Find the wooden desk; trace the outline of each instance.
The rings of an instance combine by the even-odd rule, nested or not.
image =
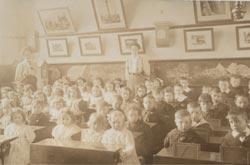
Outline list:
[[[107,145],[90,143],[86,143],[78,141],[66,141],[51,139],[45,139],[37,143],[32,143],[31,146],[31,158],[30,163],[33,164],[84,164],[103,164],[101,163],[110,164],[115,164],[118,162],[119,158],[119,147],[112,145]]]
[[[228,127],[220,127],[222,128],[213,129],[213,135],[216,136],[225,136],[229,131],[230,133],[230,128]]]
[[[154,155],[154,164],[219,164],[223,163],[220,160],[220,154],[215,152],[210,152],[200,151],[198,157],[198,159],[179,158],[173,156],[172,152],[169,149],[163,148],[160,152]]]
[[[5,153],[8,151],[4,151],[4,148],[7,144],[8,149],[10,146],[10,142],[16,139],[18,137],[14,137],[8,138],[3,135],[0,135],[0,150],[1,156],[0,154],[2,164],[4,165],[4,161]]]

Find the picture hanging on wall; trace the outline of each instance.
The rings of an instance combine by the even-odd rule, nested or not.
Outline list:
[[[204,0],[200,1],[194,1],[194,11],[196,23],[211,23],[220,21],[228,21],[232,20],[231,8],[230,7],[230,2],[224,1],[215,1],[207,0]]]
[[[102,49],[101,40],[100,36],[87,36],[85,37],[79,37],[79,43],[82,56],[83,55],[102,55]]]
[[[184,34],[185,48],[186,52],[190,52],[205,51],[210,51],[214,50],[213,32],[213,29],[211,28],[203,28],[201,29],[196,29],[184,30]]]
[[[130,52],[130,46],[135,43],[139,44],[140,48],[138,51],[139,55],[141,52],[141,54],[145,53],[144,45],[143,40],[143,34],[141,33],[135,33],[131,34],[122,34],[118,35],[119,42],[120,46],[120,51],[122,55],[126,55],[130,54],[131,50]]]
[[[117,29],[123,29],[127,27],[126,23],[126,19],[122,0],[92,0],[92,3],[96,19],[97,25],[99,30],[109,30],[111,31]]]
[[[69,55],[67,44],[67,39],[65,38],[61,38],[59,39],[48,39],[46,40],[47,42],[48,51],[49,57],[68,57]]]
[[[67,33],[71,33],[75,32],[75,28],[74,28],[70,14],[68,8],[56,8],[54,9],[48,9],[40,10],[38,11],[39,17],[43,26],[44,30],[45,30],[46,34],[50,34]]]
[[[250,49],[250,27],[249,25],[247,26],[242,26],[236,27],[236,32],[237,42],[237,46],[238,50],[243,50]]]

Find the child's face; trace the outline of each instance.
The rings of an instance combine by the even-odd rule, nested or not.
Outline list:
[[[191,119],[190,116],[185,116],[187,117],[180,118],[176,118],[175,121],[176,125],[179,131],[180,130],[182,132],[184,132],[190,129],[192,125]]]
[[[124,122],[122,118],[120,117],[111,117],[110,120],[110,124],[113,129],[118,130],[122,130],[123,126],[124,126]]]
[[[44,95],[41,93],[37,95],[36,98],[38,100],[44,102],[45,100]]]
[[[179,86],[175,86],[174,88],[174,92],[176,95],[184,93],[183,92],[183,91],[181,87]]]
[[[222,97],[221,99],[221,93],[213,92],[212,91],[211,95],[213,103],[216,103],[214,104],[221,102],[222,100],[221,101]]]
[[[73,89],[72,88],[69,92],[70,99],[71,98],[77,98],[77,91]]]
[[[62,117],[62,124],[66,126],[68,126],[72,124],[72,120],[70,116],[66,114],[65,113]]]
[[[192,121],[197,123],[198,121],[199,123],[201,115],[200,108],[196,108],[188,107],[187,109],[190,114],[191,118]]]
[[[130,97],[130,92],[127,90],[122,90],[121,95],[124,101],[128,101]]]
[[[185,88],[186,86],[187,88],[189,84],[187,80],[183,79],[184,80],[180,80],[180,85]]]
[[[115,89],[114,88],[113,84],[109,83],[106,85],[106,87],[107,91],[111,92]]]
[[[24,95],[27,96],[31,96],[32,94],[32,90],[30,89],[28,89],[24,91]]]
[[[139,119],[139,113],[137,111],[133,110],[132,110],[128,112],[127,116],[128,120],[130,123],[134,123],[138,121]]]
[[[95,119],[94,119],[91,125],[91,128],[96,131],[101,131],[102,129],[102,127],[99,122]]]
[[[143,101],[143,105],[145,110],[152,110],[154,107],[154,100],[149,98],[145,98]]]
[[[102,84],[100,80],[94,80],[93,83],[94,86],[100,86],[101,88],[101,84]]]
[[[13,122],[16,124],[23,124],[24,122],[23,116],[20,114],[15,114],[13,117]]]
[[[169,92],[165,92],[164,95],[164,100],[168,103],[170,103],[174,101],[174,97],[173,93]]]
[[[55,109],[60,110],[62,107],[63,109],[63,103],[61,101],[57,101],[56,103],[55,101]]]
[[[229,82],[227,81],[219,81],[219,87],[221,91],[224,91],[229,89]]]
[[[116,110],[122,109],[121,108],[122,102],[120,100],[116,99],[115,98],[112,102],[112,108]]]
[[[203,85],[202,90],[203,95],[205,93],[209,94],[211,90],[211,87],[204,86]]]
[[[52,90],[50,87],[45,87],[44,90],[44,94],[45,92],[46,96],[51,96]]]
[[[247,108],[248,104],[248,99],[244,97],[237,97],[235,103],[237,107],[243,108]]]
[[[159,102],[163,100],[163,92],[159,92],[161,93],[154,93],[154,97],[156,102]]]
[[[40,104],[33,104],[32,107],[32,113],[34,113],[38,114],[42,112],[43,110],[43,106]]]
[[[151,91],[153,89],[154,85],[155,84],[151,81],[146,81],[145,84],[147,91]]]
[[[80,79],[77,80],[77,85],[80,86],[84,86],[84,81]]]
[[[244,131],[244,130],[247,126],[247,122],[243,117],[242,115],[238,115],[236,116],[229,116],[229,118],[228,118],[230,126],[233,131],[240,132]]]
[[[154,80],[153,85],[155,90],[156,89],[161,87],[161,83],[157,80]]]
[[[233,88],[234,87],[239,87],[240,86],[240,82],[241,82],[240,78],[232,77],[230,80],[230,82]]]
[[[206,101],[201,101],[200,103],[201,109],[202,111],[207,113],[208,112],[209,112],[212,106],[212,102]]]
[[[142,98],[143,97],[146,95],[146,89],[144,88],[139,88],[137,91],[137,95]]]
[[[63,95],[60,89],[56,89],[54,94],[56,98],[57,97],[63,97]]]

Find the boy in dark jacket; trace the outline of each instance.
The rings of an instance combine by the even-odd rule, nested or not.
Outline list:
[[[47,126],[49,123],[49,116],[44,113],[43,112],[43,103],[37,100],[34,100],[32,104],[32,111],[29,121],[29,125],[38,126]]]

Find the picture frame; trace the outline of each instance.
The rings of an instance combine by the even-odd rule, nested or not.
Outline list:
[[[191,52],[208,51],[213,51],[214,49],[214,33],[213,28],[204,28],[200,29],[192,29],[184,30],[184,34],[185,48],[186,52]]]
[[[200,1],[194,0],[196,1],[193,1],[194,8],[194,12],[195,18],[196,23],[213,23],[225,21],[225,22],[230,21],[232,21],[233,17],[232,16],[230,2],[228,1],[218,1],[204,0]]]
[[[145,52],[144,43],[143,34],[141,33],[134,33],[130,34],[119,34],[118,36],[120,49],[120,53],[123,55],[129,55],[130,53],[130,45],[134,43],[136,43],[140,45],[140,49],[138,50],[138,54],[144,54]]]
[[[67,43],[67,39],[65,38],[56,38],[54,39],[46,39],[47,44],[48,52],[49,57],[68,57],[69,55],[69,53]]]
[[[127,27],[126,19],[122,0],[91,0],[96,20],[98,29],[100,31],[111,31],[119,29],[126,29]]]
[[[38,11],[38,13],[41,23],[46,34],[60,34],[71,33],[75,32],[75,28],[72,21],[70,13],[68,8],[54,8],[52,9],[43,9]]]
[[[99,36],[85,36],[83,37],[79,37],[78,40],[79,38],[79,42],[81,53],[81,55],[85,56],[86,55],[102,55],[103,53],[103,51],[101,43],[101,37]]]
[[[237,48],[239,50],[246,50],[250,49],[250,27],[249,25],[247,26],[240,26],[236,27],[236,32]]]

